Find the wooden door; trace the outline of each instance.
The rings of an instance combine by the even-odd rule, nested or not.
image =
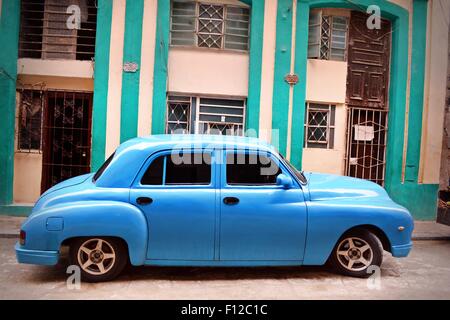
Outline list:
[[[346,175],[369,180],[384,185],[385,158],[387,135],[389,93],[388,89],[391,40],[391,25],[389,21],[382,20],[380,29],[369,30],[366,24],[368,16],[364,13],[352,11],[350,20],[349,33],[348,59],[347,92],[346,100],[348,107],[347,136],[346,165]]]
[[[368,29],[366,23],[368,15],[352,10],[349,29],[348,62],[347,89],[347,105],[352,106],[387,109],[388,103],[389,66],[390,58],[391,30],[390,22],[382,19],[381,28],[372,30]]]

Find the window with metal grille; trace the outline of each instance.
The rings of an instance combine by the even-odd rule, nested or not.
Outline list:
[[[95,43],[97,16],[96,0],[21,0],[21,15],[19,49],[19,58],[85,60],[89,60],[93,59],[95,51]],[[78,11],[79,8],[80,17],[79,21],[74,18]]]
[[[17,152],[41,152],[41,147],[42,117],[44,99],[43,96],[43,92],[38,90],[21,90],[19,93],[17,128]]]
[[[348,18],[343,16],[323,15],[322,11],[311,11],[309,19],[308,53],[308,58],[313,59],[333,60],[346,61],[347,33],[348,35]]]
[[[335,105],[328,104],[306,103],[305,132],[305,139],[304,146],[307,148],[320,148],[333,149],[334,147],[335,116]]]
[[[249,28],[250,10],[245,7],[194,2],[176,1],[172,1],[171,14],[171,45],[176,46],[192,46],[221,49],[228,49],[246,51],[249,47]]]
[[[191,133],[204,134],[235,135],[243,135],[245,119],[245,100],[241,99],[224,99],[218,98],[196,97],[169,95],[167,105],[167,113],[166,132],[172,134],[176,133],[181,134],[187,134]]]

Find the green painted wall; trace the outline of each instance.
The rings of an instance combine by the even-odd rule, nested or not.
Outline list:
[[[18,48],[20,17],[20,0],[2,0],[2,5],[0,25],[0,42],[2,45],[2,50],[0,50],[0,115],[0,126],[1,130],[0,147],[0,205],[10,204],[13,200],[14,153],[15,124],[16,90],[17,70]]]
[[[157,21],[155,46],[154,79],[153,96],[152,119],[152,134],[161,134],[165,132],[166,95],[167,89],[168,65],[169,36],[170,22],[170,1],[164,1],[158,0],[157,9]]]
[[[96,40],[95,57],[94,84],[93,110],[92,119],[92,145],[91,170],[96,171],[105,160],[105,156],[107,113],[107,103],[108,91],[109,69],[110,47],[111,34],[112,12],[112,0],[98,0]]]
[[[294,71],[299,77],[299,83],[294,86],[293,107],[291,128],[291,155],[290,160],[293,165],[300,168],[302,164],[302,157],[304,141],[304,125],[306,90],[307,68],[307,59],[308,41],[304,39],[308,39],[309,7],[307,3],[299,2],[297,7],[296,28],[296,46]]]
[[[252,6],[251,7],[250,30],[249,72],[248,93],[246,115],[246,124],[245,126],[246,130],[254,130],[256,135],[258,134],[259,130],[260,106],[261,84],[262,62],[262,56],[264,32],[264,18],[265,0],[254,0],[252,1],[242,1]]]
[[[140,67],[141,57],[142,35],[144,0],[127,0],[126,4],[125,25],[123,60],[124,63],[130,62],[138,64],[138,70],[135,72],[124,72],[122,79],[121,117],[120,140],[121,143],[137,136],[138,126],[139,92]]]
[[[274,79],[272,111],[272,142],[284,156],[286,153],[289,98],[290,85],[284,79],[290,72],[291,55],[292,21],[292,0],[278,0],[277,7],[276,40]]]
[[[412,49],[410,91],[410,97],[407,146],[407,152],[405,174],[405,182],[418,182],[418,175],[420,159],[420,151],[422,132],[422,120],[423,112],[424,90],[426,51],[427,10],[427,0],[413,0],[412,35]]]

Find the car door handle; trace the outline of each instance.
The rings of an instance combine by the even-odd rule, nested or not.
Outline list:
[[[148,197],[138,197],[136,200],[137,203],[141,205],[147,205],[152,203],[153,201],[153,199]]]
[[[225,197],[223,200],[224,204],[229,205],[234,205],[238,203],[239,203],[239,199],[235,197]]]

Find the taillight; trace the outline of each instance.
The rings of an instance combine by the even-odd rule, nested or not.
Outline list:
[[[25,245],[26,236],[26,232],[22,230],[20,230],[19,239],[20,246],[21,245]]]

